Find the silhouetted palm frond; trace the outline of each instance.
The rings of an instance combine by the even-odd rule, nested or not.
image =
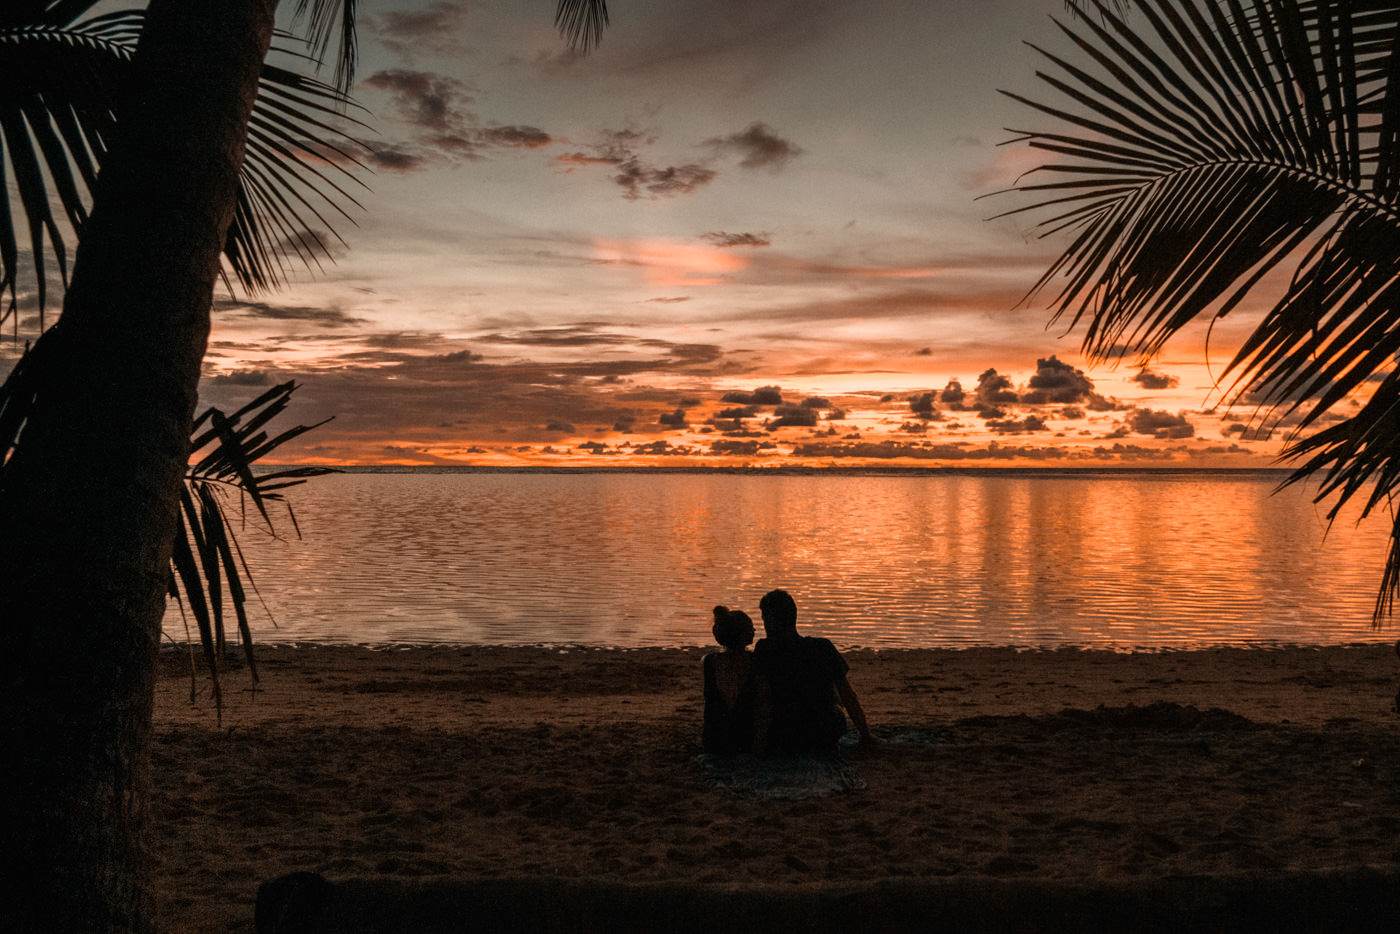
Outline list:
[[[555,19],[555,26],[574,50],[584,53],[597,46],[609,21],[606,0],[558,0]]]
[[[241,518],[246,504],[254,506],[266,534],[276,534],[268,506],[283,502],[294,529],[297,525],[289,503],[285,505],[282,490],[335,470],[317,466],[295,467],[256,473],[253,465],[291,439],[322,424],[298,426],[270,436],[265,426],[286,409],[297,384],[289,382],[277,385],[228,416],[215,407],[205,411],[194,421],[191,464],[181,494],[180,526],[174,548],[170,594],[194,615],[217,708],[222,703],[217,670],[226,646],[225,596],[233,611],[248,668],[255,682],[257,674],[246,608],[247,590],[254,583],[243,558],[228,505],[236,497]]]
[[[129,70],[145,16],[138,9],[88,16],[99,0],[12,2],[0,12],[0,205],[0,291],[9,293],[0,322],[16,310],[22,262],[17,227],[27,228],[27,245],[41,317],[48,301],[47,261],[51,254],[65,283],[72,236],[80,234],[96,177],[119,118],[119,94]],[[362,148],[341,127],[358,124],[344,115],[352,102],[344,91],[286,69],[265,65],[249,130],[235,217],[224,248],[229,271],[245,290],[256,293],[279,285],[286,278],[288,259],[314,269],[331,256],[328,238],[337,240],[336,223],[350,220],[346,207],[359,205],[347,189],[363,185],[354,174]],[[353,2],[323,3],[308,9],[311,42],[324,44],[323,29],[330,6],[346,18],[353,50]],[[4,181],[13,178],[20,204],[9,204]],[[62,209],[62,223],[53,213],[54,204]]]
[[[1062,96],[1057,105],[1009,95],[1063,125],[1059,131],[1020,131],[1020,139],[1055,157],[1017,184],[1033,201],[1009,213],[1037,211],[1039,234],[1069,233],[1071,244],[1033,287],[1032,294],[1052,289],[1055,314],[1085,326],[1084,349],[1090,357],[1107,358],[1127,349],[1149,357],[1192,319],[1225,317],[1247,300],[1269,307],[1227,368],[1235,399],[1252,398],[1269,419],[1293,415],[1302,431],[1336,418],[1339,403],[1370,390],[1370,403],[1309,438],[1295,435],[1284,456],[1303,459],[1292,480],[1321,475],[1323,496],[1337,496],[1332,515],[1371,482],[1367,511],[1396,491],[1400,386],[1392,374],[1400,347],[1400,3],[1375,0],[1138,0],[1131,23],[1098,0],[1084,0],[1096,13],[1059,26],[1077,51],[1067,58],[1035,47],[1051,66],[1036,74]],[[1393,547],[1375,620],[1390,609],[1400,572]]]
[[[185,474],[178,529],[173,548],[169,595],[194,617],[217,708],[222,706],[218,670],[226,649],[228,608],[232,610],[249,670],[255,682],[257,677],[246,605],[249,590],[257,591],[239,546],[237,529],[244,525],[247,504],[252,506],[262,533],[277,534],[270,506],[281,504],[298,535],[295,516],[283,492],[313,477],[335,472],[331,467],[309,466],[257,471],[253,466],[290,440],[322,424],[301,425],[270,435],[266,426],[286,409],[297,384],[288,382],[272,387],[230,415],[211,407],[195,420],[192,431],[190,463]],[[0,388],[0,487],[12,453],[21,441],[26,420],[53,364],[45,359],[54,346],[42,338],[23,354]],[[239,509],[234,516],[227,510],[236,501]]]

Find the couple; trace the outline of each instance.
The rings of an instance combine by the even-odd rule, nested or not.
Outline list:
[[[785,590],[772,590],[761,599],[760,607],[766,635],[750,653],[746,647],[753,641],[754,627],[746,613],[715,606],[714,637],[726,650],[708,655],[703,659],[705,708],[703,734],[703,751],[710,754],[769,753],[832,754],[846,729],[843,706],[857,728],[863,745],[873,742],[863,711],[846,677],[847,665],[829,639],[799,636],[795,601]]]

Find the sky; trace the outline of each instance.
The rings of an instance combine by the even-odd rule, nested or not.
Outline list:
[[[574,466],[1271,466],[1282,437],[1251,437],[1249,405],[1226,411],[1220,377],[1249,319],[1185,332],[1158,358],[1091,365],[1078,353],[1082,335],[1025,294],[1066,242],[1038,238],[1028,216],[995,217],[1025,202],[1000,192],[1040,161],[1013,131],[1052,125],[998,89],[1055,99],[1026,40],[1064,51],[1060,0],[672,0],[611,0],[611,26],[591,55],[571,54],[552,26],[553,0],[361,0],[355,98],[366,108],[358,207],[335,221],[334,262],[265,296],[218,292],[201,402],[230,410],[276,382],[299,383],[289,420],[335,419],[282,450],[279,461],[413,465]]]

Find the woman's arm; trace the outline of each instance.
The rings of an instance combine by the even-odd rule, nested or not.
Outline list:
[[[843,675],[836,680],[836,687],[843,706],[850,716],[858,731],[861,743],[867,745],[874,743],[874,739],[870,731],[865,715],[858,698],[845,675]]]

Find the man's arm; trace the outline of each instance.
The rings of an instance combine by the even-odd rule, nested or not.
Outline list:
[[[857,729],[862,744],[874,744],[874,738],[870,732],[866,718],[857,696],[844,673],[836,682],[836,687],[843,706],[851,718]]]

